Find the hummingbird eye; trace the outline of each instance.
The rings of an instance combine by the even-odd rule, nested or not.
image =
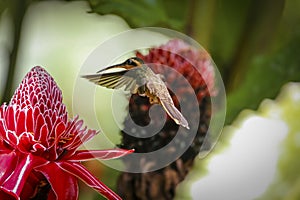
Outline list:
[[[123,63],[126,65],[130,65],[135,67],[140,66],[142,66],[144,63],[145,62],[141,59],[137,57],[133,57],[128,59]]]
[[[126,65],[137,66],[137,64],[134,60],[130,58],[131,59],[126,60],[125,63]]]
[[[129,59],[127,60],[126,61],[127,66],[128,65],[137,66],[137,65],[136,61],[135,63],[133,59]]]

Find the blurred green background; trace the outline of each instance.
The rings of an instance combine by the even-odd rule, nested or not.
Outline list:
[[[191,37],[201,44],[211,55],[222,75],[227,93],[227,109],[226,124],[231,124],[240,112],[244,109],[257,109],[262,100],[268,98],[275,99],[283,85],[291,81],[300,82],[300,1],[294,0],[261,1],[257,0],[190,0],[186,1],[174,0],[135,0],[131,1],[111,0],[65,1],[13,0],[0,0],[0,95],[1,103],[9,101],[15,89],[29,69],[36,65],[41,65],[53,76],[63,91],[64,101],[70,113],[72,113],[72,95],[75,80],[82,64],[91,51],[107,39],[114,35],[131,28],[151,26],[163,27],[179,31]],[[300,146],[292,142],[285,142],[285,150],[281,160],[286,158],[277,170],[281,177],[262,198],[267,199],[282,199],[293,191],[293,199],[300,199],[300,191],[299,160]],[[118,172],[102,166],[102,171],[98,174],[105,183],[114,188],[115,178]],[[113,124],[113,116],[98,117],[104,121],[106,132],[118,133],[118,130]],[[288,134],[287,140],[299,140],[300,130],[293,130],[294,134]],[[93,193],[85,188],[81,194],[82,198],[92,199]],[[109,91],[103,91],[104,100],[110,98]],[[220,140],[221,144],[230,139],[223,134]],[[101,111],[107,114],[110,110],[104,106]],[[283,189],[278,192],[278,188]]]

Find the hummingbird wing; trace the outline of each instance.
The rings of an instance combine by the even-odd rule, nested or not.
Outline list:
[[[99,73],[90,75],[86,75],[82,76],[82,77],[87,79],[92,82],[96,84],[107,88],[114,89],[122,88],[124,85],[126,91],[131,91],[132,93],[135,89],[136,91],[136,81],[133,77],[126,73],[130,70],[123,70],[125,71],[106,73]]]

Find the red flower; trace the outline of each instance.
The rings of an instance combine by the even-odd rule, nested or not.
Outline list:
[[[78,179],[80,179],[88,185],[109,199],[119,199],[121,198],[117,195],[89,172],[80,162],[95,158],[108,159],[117,158],[132,152],[132,150],[113,149],[109,150],[98,150],[90,151],[78,149],[82,144],[93,137],[98,132],[86,128],[82,128],[83,121],[76,118],[69,120],[65,105],[62,102],[62,94],[52,77],[46,71],[40,67],[34,67],[26,76],[16,91],[8,105],[5,104],[0,107],[0,199],[37,199],[41,198],[50,200],[54,199],[65,200],[78,199]]]
[[[150,171],[145,173],[133,173],[123,172],[118,180],[118,193],[125,199],[173,199],[176,191],[176,187],[186,176],[192,167],[194,160],[199,153],[201,149],[208,149],[210,144],[204,143],[207,133],[211,117],[211,96],[217,95],[215,84],[215,70],[209,54],[203,49],[198,49],[179,39],[174,39],[158,47],[152,47],[146,55],[137,51],[136,56],[144,60],[152,69],[155,73],[162,74],[168,86],[173,86],[174,94],[170,89],[171,96],[176,106],[180,108],[179,102],[186,107],[181,107],[190,126],[190,130],[179,127],[172,119],[168,117],[162,129],[158,129],[162,126],[161,113],[152,113],[150,120],[149,112],[151,105],[148,99],[137,95],[132,95],[129,104],[129,113],[124,122],[124,128],[121,132],[122,136],[121,148],[134,148],[136,153],[143,153],[143,159],[138,160],[133,156],[123,161],[129,170],[134,169],[142,169],[139,171]],[[145,129],[135,126],[135,124],[152,127]],[[171,161],[169,165],[165,166],[165,160]],[[154,136],[153,130],[160,130]],[[195,137],[191,138],[191,133],[196,133]],[[155,156],[151,156],[150,152],[156,152]],[[150,123],[152,119],[154,123]]]

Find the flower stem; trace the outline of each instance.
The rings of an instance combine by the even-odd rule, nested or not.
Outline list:
[[[12,0],[11,2],[10,0],[9,8],[11,13],[13,24],[13,32],[14,30],[13,37],[13,47],[9,55],[9,66],[7,72],[6,81],[4,91],[2,95],[2,99],[1,102],[8,102],[10,99],[12,91],[13,83],[13,79],[15,72],[16,63],[19,46],[20,41],[22,24],[24,17],[25,14],[30,2],[30,0]]]

